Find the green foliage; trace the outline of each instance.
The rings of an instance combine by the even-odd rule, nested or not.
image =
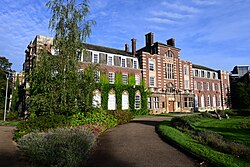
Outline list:
[[[235,97],[238,109],[239,110],[235,110],[239,113],[237,114],[244,115],[250,115],[250,84],[242,82],[238,82],[235,88],[236,90],[235,89],[236,95],[236,97]]]
[[[12,64],[13,63],[9,62],[9,60],[5,57],[0,56],[0,68],[1,70],[10,71],[11,69]]]
[[[133,74],[129,74],[128,79],[128,85],[132,86],[136,84],[135,77],[135,75]]]
[[[21,97],[19,96],[21,96],[20,92],[21,92],[19,89],[19,77],[17,74],[17,78],[16,80],[14,89],[12,91],[12,98],[11,109],[14,111],[18,111],[18,105],[19,107]]]
[[[19,123],[17,127],[17,129],[14,134],[14,140],[18,140],[23,136],[31,132],[39,131],[37,132],[47,131],[50,129],[56,128],[59,127],[65,127],[69,126],[70,122],[67,117],[66,117],[63,115],[43,115],[45,116],[41,116],[35,117],[37,116],[31,117],[27,121]]]
[[[208,146],[198,142],[189,135],[190,134],[183,133],[180,131],[171,126],[171,122],[169,121],[163,121],[159,126],[159,130],[162,135],[169,140],[177,144],[182,148],[208,160],[208,161],[217,166],[238,167],[240,167],[249,166],[249,162],[245,160],[241,159],[238,158],[232,155],[223,153],[216,150]]]
[[[124,124],[130,121],[135,117],[133,115],[130,111],[124,110],[119,111],[121,110],[116,110],[114,111],[109,111],[109,113],[110,113],[118,120],[118,124]]]
[[[29,160],[32,164],[36,164],[44,166],[58,166],[73,167],[84,166],[90,152],[94,145],[96,138],[90,130],[86,129],[74,128],[66,129],[62,129],[58,129],[52,130],[47,133],[31,133],[23,137],[22,139],[18,141],[18,146],[21,151],[27,156]]]
[[[110,114],[105,111],[100,110],[96,110],[92,112],[82,113],[78,113],[72,116],[71,121],[71,125],[76,126],[84,125],[89,124],[97,124],[105,127],[106,129],[109,128],[115,127],[117,124],[117,120],[114,116]]]

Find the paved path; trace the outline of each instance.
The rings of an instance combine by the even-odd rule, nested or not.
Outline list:
[[[12,141],[13,134],[15,127],[5,126],[0,126],[0,167],[26,167],[28,166],[25,162],[21,157],[19,152],[17,151],[15,142]]]
[[[161,139],[155,131],[155,126],[161,121],[165,120],[167,117],[152,116],[140,118],[134,120],[130,123],[108,130],[104,135],[100,137],[96,150],[91,158],[88,162],[88,167],[184,167],[182,166],[189,167],[197,166],[194,160],[168,144],[161,140]]]

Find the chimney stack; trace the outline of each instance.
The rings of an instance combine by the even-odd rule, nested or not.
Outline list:
[[[134,37],[132,40],[131,38],[132,44],[132,54],[135,55],[136,53],[136,39]]]
[[[175,39],[173,38],[169,38],[171,39],[167,40],[167,45],[169,45],[175,47]]]
[[[125,52],[129,52],[129,45],[127,44],[125,44]]]
[[[152,46],[152,45],[154,42],[154,34],[151,32],[145,35],[146,39],[146,47],[148,47]]]

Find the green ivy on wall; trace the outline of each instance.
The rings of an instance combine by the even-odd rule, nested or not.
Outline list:
[[[146,87],[144,82],[142,81],[140,85],[135,85],[135,75],[131,73],[128,77],[128,84],[123,84],[122,78],[122,74],[120,73],[116,73],[115,76],[115,84],[109,84],[109,82],[106,76],[106,73],[102,73],[100,79],[100,83],[96,83],[96,89],[99,89],[101,93],[101,105],[102,109],[107,110],[108,108],[108,96],[109,92],[113,89],[115,91],[116,99],[116,104],[117,110],[121,110],[122,108],[122,92],[127,91],[129,95],[129,107],[130,111],[135,113],[138,114],[146,114],[148,113],[147,104],[147,100],[150,93],[146,90]],[[137,110],[135,108],[135,94],[138,90],[139,91],[141,95],[141,109]]]

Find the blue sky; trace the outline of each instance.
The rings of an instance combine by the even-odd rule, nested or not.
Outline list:
[[[250,1],[248,0],[90,0],[91,13],[90,18],[95,20],[97,24],[92,29],[92,35],[86,42],[120,49],[124,49],[124,44],[129,43],[131,48],[131,38],[137,38],[137,50],[145,45],[145,34],[149,32],[153,32],[155,37],[155,41],[165,43],[167,39],[174,37],[176,41],[176,47],[181,48],[181,59],[216,69],[231,71],[235,65],[250,65]],[[46,0],[0,0],[0,55],[8,58],[13,64],[12,68],[17,71],[21,71],[24,60],[24,51],[31,40],[37,35],[41,35],[52,36],[48,28],[48,22],[51,14],[45,6]]]

